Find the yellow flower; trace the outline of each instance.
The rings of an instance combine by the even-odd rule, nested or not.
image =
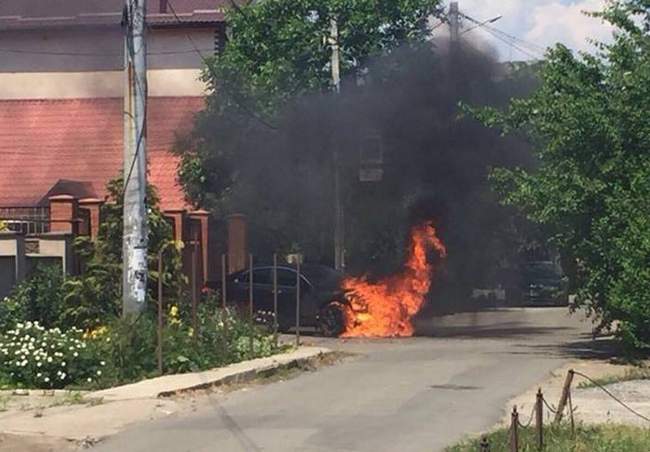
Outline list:
[[[194,330],[191,326],[188,331],[188,335],[189,337],[193,337],[194,333]]]
[[[178,308],[176,305],[172,305],[170,309],[170,317],[175,318],[179,317],[178,316]]]
[[[108,332],[108,328],[105,326],[99,326],[93,330],[89,330],[84,333],[83,336],[84,339],[95,339],[103,336]]]

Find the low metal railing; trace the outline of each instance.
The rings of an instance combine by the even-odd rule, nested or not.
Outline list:
[[[35,234],[50,232],[50,211],[49,207],[39,207],[13,206],[11,207],[0,207],[0,220],[9,230],[26,234]]]

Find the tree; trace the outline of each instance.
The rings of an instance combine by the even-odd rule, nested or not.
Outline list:
[[[577,306],[582,306],[601,320],[601,328],[618,321],[618,334],[629,346],[650,347],[650,122],[646,111],[650,101],[650,0],[617,0],[595,15],[612,24],[616,30],[612,44],[599,43],[596,54],[575,54],[560,44],[549,51],[542,72],[542,85],[530,99],[514,100],[506,111],[484,110],[477,115],[488,125],[502,128],[505,133],[517,131],[527,134],[535,144],[539,165],[533,170],[497,168],[492,175],[492,180],[504,203],[518,207],[532,220],[544,226],[551,234],[550,239],[561,251],[565,269],[577,294]]]

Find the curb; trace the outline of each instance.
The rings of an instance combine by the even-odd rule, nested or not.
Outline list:
[[[275,362],[272,364],[230,375],[214,380],[169,391],[162,391],[156,396],[159,398],[165,398],[189,392],[217,387],[226,385],[247,383],[260,378],[270,377],[279,370],[297,368],[310,365],[315,361],[320,360],[329,355],[336,354],[331,350],[322,350],[316,355],[294,359],[283,363]]]
[[[195,391],[228,384],[248,382],[257,378],[270,375],[282,368],[298,367],[336,352],[325,348],[315,347],[301,347],[291,352],[237,363],[220,368],[193,373],[166,375],[129,384],[93,392],[85,395],[92,397],[102,397],[106,401],[163,398],[186,392]]]

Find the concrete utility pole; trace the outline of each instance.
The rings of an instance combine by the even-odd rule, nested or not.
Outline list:
[[[146,150],[146,113],[147,91],[145,23],[146,11],[146,0],[126,0],[124,14],[125,36],[125,83],[124,106],[124,167],[123,224],[123,315],[138,313],[144,309],[147,289],[147,253],[148,237],[146,195],[146,165],[147,161]]]
[[[334,158],[335,208],[334,252],[334,265],[336,270],[343,270],[345,267],[345,251],[344,228],[344,210],[341,197],[341,192],[338,143],[334,142]],[[340,93],[340,55],[338,25],[336,19],[332,18],[330,22],[331,67],[332,82],[335,93]],[[337,134],[333,134],[335,141]]]
[[[450,36],[451,42],[457,42],[459,39],[460,19],[459,3],[455,1],[450,3],[449,12]]]

